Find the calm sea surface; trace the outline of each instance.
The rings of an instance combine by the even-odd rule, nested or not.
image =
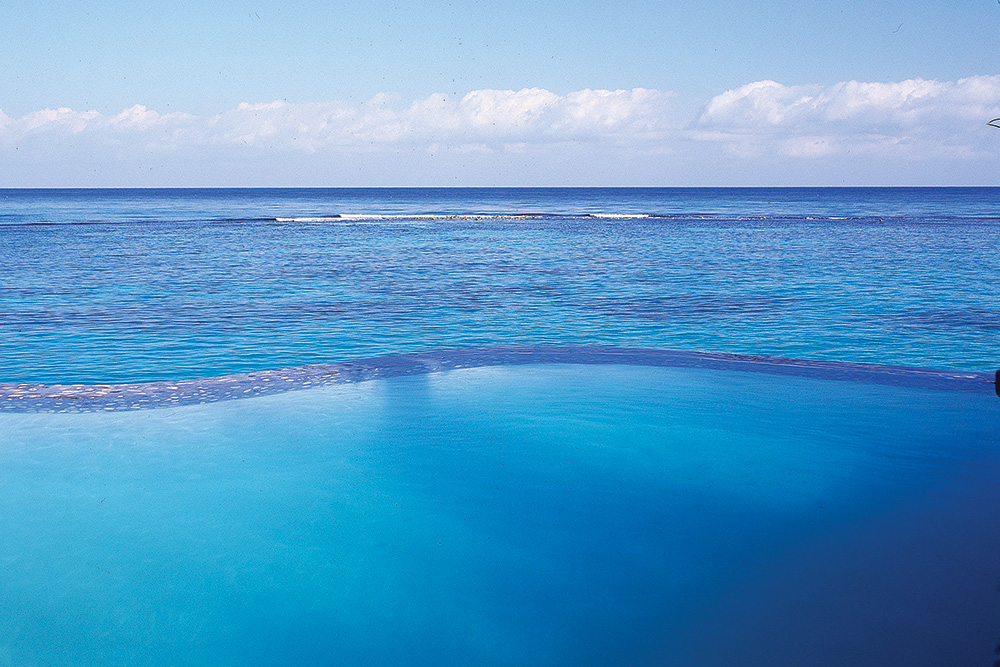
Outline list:
[[[688,349],[984,371],[1000,366],[1000,188],[679,189],[584,189],[0,190],[0,382],[112,382],[191,378],[381,355],[476,346],[570,344]]]

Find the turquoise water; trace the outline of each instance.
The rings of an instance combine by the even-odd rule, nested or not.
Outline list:
[[[204,405],[113,413],[0,413],[3,526],[0,537],[0,663],[14,665],[542,664],[547,665],[886,665],[989,664],[1000,630],[1000,448],[1000,399],[985,391],[937,390],[749,372],[640,366],[556,364],[473,368],[356,383]]]
[[[116,382],[203,377],[401,353],[499,345],[600,345],[715,351],[981,371],[996,370],[1000,345],[1000,190],[995,188],[831,189],[665,189],[9,191],[0,194],[0,382]],[[651,215],[645,218],[583,217],[595,215]],[[531,218],[481,217],[531,213]]]
[[[993,382],[1000,346],[997,188],[846,189],[122,190],[0,190],[0,665],[751,665],[977,665],[1000,657],[1000,402]]]

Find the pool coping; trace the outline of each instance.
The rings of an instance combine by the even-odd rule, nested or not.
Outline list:
[[[348,361],[226,375],[199,379],[117,384],[72,384],[0,383],[0,412],[97,412],[148,409],[198,404],[268,395],[326,386],[476,367],[545,364],[612,364],[750,372],[818,379],[940,390],[1000,394],[996,377],[987,373],[752,355],[663,349],[574,346],[533,346],[529,347],[486,347],[391,355]]]

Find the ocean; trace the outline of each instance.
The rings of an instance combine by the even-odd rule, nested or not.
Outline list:
[[[0,190],[0,667],[85,665],[596,665],[923,666],[991,664],[1000,658],[1000,405],[993,374],[1000,365],[1000,188],[502,189]]]
[[[679,349],[982,371],[1000,368],[1000,188],[546,189],[0,190],[0,382],[119,382],[194,378],[400,353],[515,345],[590,345]]]

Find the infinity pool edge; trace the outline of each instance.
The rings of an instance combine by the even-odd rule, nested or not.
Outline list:
[[[74,384],[0,383],[0,412],[86,412],[149,409],[224,401],[334,385],[476,367],[547,364],[613,364],[751,372],[807,378],[977,393],[998,392],[994,376],[988,373],[943,370],[886,365],[724,353],[662,349],[570,346],[474,348],[391,355],[355,360],[234,374],[198,379],[115,384]]]

